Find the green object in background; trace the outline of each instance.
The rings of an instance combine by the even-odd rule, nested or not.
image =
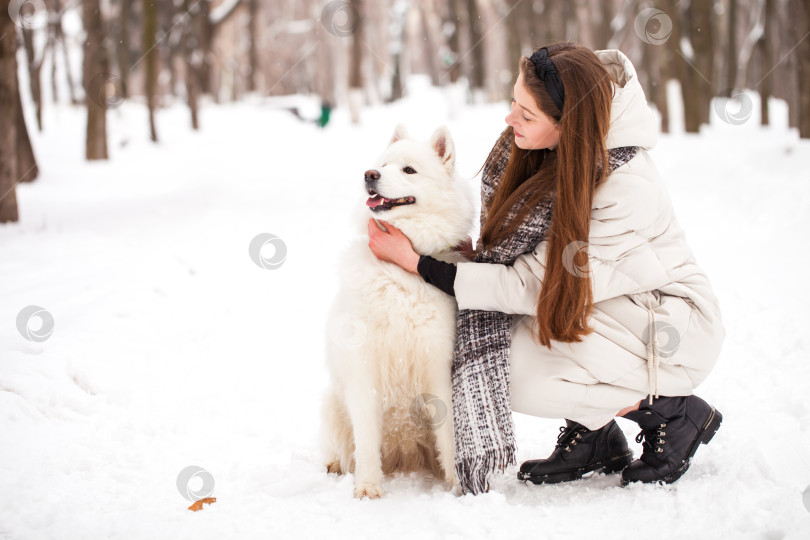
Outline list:
[[[326,102],[324,102],[321,107],[321,115],[317,121],[318,127],[324,128],[328,123],[330,119],[331,109],[332,108],[330,104]]]

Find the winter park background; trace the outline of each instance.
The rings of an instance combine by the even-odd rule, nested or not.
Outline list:
[[[385,147],[397,123],[404,122],[414,137],[426,139],[439,124],[449,126],[457,148],[457,174],[478,194],[478,170],[504,125],[508,102],[469,104],[455,85],[439,89],[418,73],[406,79],[407,96],[393,103],[364,105],[356,125],[345,108],[337,106],[324,130],[284,109],[296,105],[302,117],[317,118],[321,101],[308,93],[271,97],[252,94],[235,103],[201,102],[201,131],[190,130],[186,105],[168,98],[158,114],[159,145],[144,136],[148,110],[137,96],[108,112],[109,161],[84,160],[85,108],[63,103],[44,108],[45,131],[30,131],[40,170],[38,181],[16,186],[20,222],[0,225],[0,538],[580,538],[810,538],[810,351],[807,272],[810,222],[810,143],[789,126],[786,102],[772,97],[770,126],[759,126],[759,94],[749,91],[751,118],[730,124],[721,113],[739,114],[740,102],[716,101],[709,123],[690,134],[677,122],[679,101],[672,98],[670,128],[652,152],[699,264],[705,269],[721,302],[727,335],[721,358],[699,393],[725,415],[719,434],[696,454],[689,472],[674,485],[619,487],[619,477],[598,475],[569,484],[526,486],[516,480],[513,466],[484,495],[455,497],[442,484],[418,473],[387,476],[382,500],[353,499],[351,475],[327,475],[318,452],[320,397],[327,380],[324,359],[329,304],[337,289],[334,259],[365,228],[352,220],[354,209],[364,204],[363,173]],[[515,414],[519,462],[550,454],[561,421]],[[28,306],[41,306],[53,320],[53,333],[42,341],[27,340],[18,329],[19,314]],[[286,247],[286,258],[273,268],[260,268],[248,250],[259,234],[274,234]],[[206,477],[218,502],[192,513],[181,489],[207,490]],[[636,456],[637,425],[619,419]],[[181,486],[181,475],[191,465],[205,470]],[[23,91],[24,111],[31,127],[34,106]],[[280,253],[271,246],[261,251],[269,259]],[[27,329],[40,330],[35,316]]]

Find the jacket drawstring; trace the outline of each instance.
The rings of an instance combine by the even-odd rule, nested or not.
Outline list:
[[[647,364],[649,387],[649,404],[653,405],[653,394],[658,399],[658,369],[660,361],[657,349],[657,333],[655,323],[655,318],[652,309],[647,308],[649,316],[649,339],[647,345]]]

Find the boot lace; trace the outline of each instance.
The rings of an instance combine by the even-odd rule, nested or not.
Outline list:
[[[560,426],[560,433],[557,438],[557,447],[562,447],[565,452],[572,452],[572,447],[577,445],[577,441],[582,438],[581,433],[584,430],[580,427],[574,427]]]
[[[663,446],[666,442],[666,433],[664,430],[667,424],[662,422],[657,428],[645,429],[638,434],[635,439],[637,443],[643,443],[644,452],[645,451],[649,450],[656,453],[663,453]]]

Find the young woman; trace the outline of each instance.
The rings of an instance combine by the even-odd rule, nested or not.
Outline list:
[[[718,304],[706,274],[699,268],[673,212],[671,201],[647,151],[656,144],[656,126],[631,62],[618,50],[595,52],[567,43],[543,47],[521,60],[507,125],[483,166],[481,232],[473,260],[452,265],[415,253],[407,237],[388,223],[386,233],[369,221],[369,246],[378,258],[400,265],[457,298],[459,310],[457,342],[453,367],[453,400],[457,471],[462,491],[488,491],[487,473],[516,462],[510,410],[537,416],[566,419],[555,448],[547,459],[525,461],[517,477],[540,484],[574,480],[591,471],[622,472],[622,486],[632,481],[673,483],[686,471],[699,444],[709,442],[723,419],[717,410],[692,393],[715,365],[725,335]],[[638,422],[643,454],[635,462],[614,416]]]

